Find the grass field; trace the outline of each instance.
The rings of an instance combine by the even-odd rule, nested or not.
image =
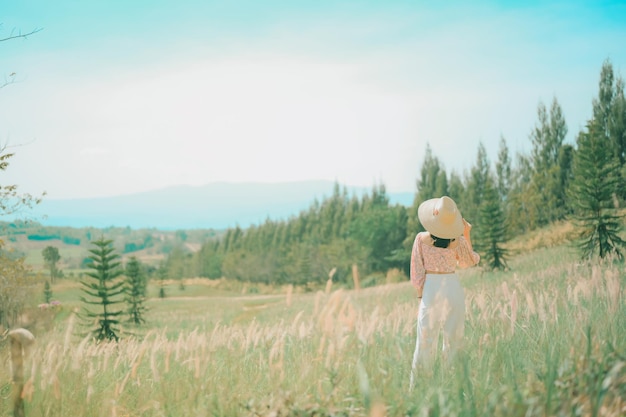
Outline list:
[[[52,315],[48,325],[34,329],[37,341],[26,363],[25,407],[27,416],[405,416],[626,416],[626,275],[623,264],[588,265],[580,263],[567,247],[560,246],[516,256],[511,262],[511,272],[486,273],[477,268],[460,272],[466,291],[467,308],[465,350],[449,365],[437,360],[432,369],[420,372],[414,391],[408,389],[411,357],[414,349],[417,302],[411,285],[403,283],[359,290],[332,289],[315,293],[293,293],[284,288],[280,294],[245,295],[191,282],[183,292],[174,283],[167,288],[168,299],[150,298],[147,326],[127,329],[138,336],[125,336],[119,344],[96,344],[78,335],[83,331],[74,314],[79,293],[74,283],[64,281],[54,288],[55,296],[63,302],[59,310],[42,313]],[[0,345],[0,416],[11,416],[9,351],[6,341]]]

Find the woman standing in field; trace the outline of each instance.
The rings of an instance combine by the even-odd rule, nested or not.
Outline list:
[[[416,367],[431,360],[432,356],[433,346],[438,338],[438,328],[441,324],[444,330],[443,353],[450,359],[460,347],[464,334],[465,304],[464,293],[455,270],[476,265],[481,257],[473,251],[470,236],[471,225],[462,216],[455,203],[449,196],[424,201],[418,208],[418,219],[427,232],[419,232],[414,241],[411,258],[410,273],[411,282],[416,289],[421,302],[419,307],[416,346],[413,358],[411,377],[411,387],[413,387]]]

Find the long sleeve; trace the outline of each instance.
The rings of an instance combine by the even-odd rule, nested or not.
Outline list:
[[[459,239],[459,244],[456,249],[456,253],[457,263],[459,268],[467,268],[476,265],[480,260],[480,255],[474,251],[470,250],[467,240],[462,236]]]
[[[412,285],[417,289],[420,296],[423,289],[425,281],[425,274],[426,270],[423,261],[423,257],[421,251],[421,233],[418,233],[414,241],[411,256],[410,273],[410,277]]]

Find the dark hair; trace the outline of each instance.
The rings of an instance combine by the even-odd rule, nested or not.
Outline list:
[[[431,233],[431,238],[432,238],[434,242],[433,243],[434,246],[440,248],[448,248],[451,242],[455,240],[456,239],[446,239],[440,238],[432,234]]]

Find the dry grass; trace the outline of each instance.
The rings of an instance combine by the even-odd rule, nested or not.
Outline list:
[[[139,337],[127,337],[117,344],[98,344],[78,337],[74,316],[60,322],[54,331],[40,335],[27,365],[24,395],[27,415],[65,416],[70,415],[96,416],[295,415],[391,416],[410,415],[526,416],[577,415],[620,416],[626,413],[626,327],[625,285],[623,265],[588,266],[568,263],[543,266],[517,266],[519,272],[479,277],[477,270],[463,275],[471,283],[466,291],[467,307],[466,350],[452,365],[444,366],[439,362],[426,374],[419,375],[415,391],[408,392],[409,369],[414,344],[417,304],[410,284],[402,283],[351,291],[328,288],[315,294],[299,294],[288,288],[278,298],[259,298],[257,304],[225,299],[207,309],[184,300],[151,304],[152,328]],[[7,394],[10,377],[0,366],[0,416],[10,416]],[[7,364],[6,348],[1,349],[2,364]]]
[[[575,231],[572,223],[567,221],[562,221],[549,225],[551,226],[533,231],[533,233],[525,234],[507,243],[506,248],[513,253],[523,253],[539,249],[567,244],[573,240]]]

